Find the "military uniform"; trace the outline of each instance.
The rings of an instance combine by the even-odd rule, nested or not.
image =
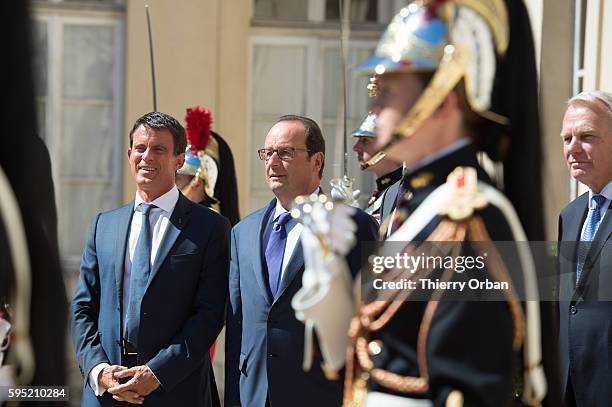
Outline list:
[[[402,168],[400,167],[381,177],[377,178],[376,183],[376,187],[372,192],[372,194],[367,203],[365,210],[365,212],[373,216],[380,224],[381,220],[382,203],[385,199],[385,195],[391,186],[399,181],[402,176]]]
[[[464,98],[479,125],[463,127],[466,138],[459,138],[407,169],[398,187],[396,208],[381,226],[382,234],[404,246],[392,253],[406,253],[412,256],[435,249],[423,242],[458,242],[451,254],[457,258],[482,254],[482,241],[493,254],[484,261],[485,266],[478,275],[456,272],[452,266],[417,267],[409,278],[464,283],[473,278],[478,284],[486,279],[508,282],[510,289],[500,292],[495,301],[483,301],[483,293],[477,289],[451,293],[444,289],[394,289],[383,293],[370,290],[372,273],[363,274],[363,303],[351,323],[344,405],[374,407],[385,406],[510,405],[514,390],[515,370],[521,371],[519,362],[522,348],[526,358],[525,401],[539,403],[547,392],[541,365],[539,335],[539,308],[532,304],[523,310],[518,295],[537,290],[533,260],[516,247],[509,248],[510,258],[504,257],[492,243],[527,239],[508,200],[495,189],[490,178],[477,162],[477,150],[498,150],[509,123],[503,108],[494,113],[496,65],[507,49],[509,28],[507,4],[502,1],[431,1],[415,2],[402,9],[388,27],[372,57],[357,69],[367,73],[416,74],[434,72],[384,148],[371,161],[373,165],[395,144],[413,135],[454,89],[464,89],[465,94],[456,93],[458,100]],[[379,275],[383,281],[398,282],[403,275],[398,268],[387,267]],[[400,109],[388,101],[400,87],[388,91],[380,105],[390,109]],[[511,260],[520,258],[518,267],[510,267]],[[526,331],[534,340],[523,342]],[[388,243],[378,254],[390,249]],[[464,114],[462,126],[468,120]]]
[[[516,326],[507,301],[478,301],[477,292],[467,292],[463,298],[452,301],[440,301],[431,320],[427,323],[425,315],[431,301],[405,301],[382,328],[371,331],[364,326],[352,327],[355,346],[355,387],[365,384],[361,380],[366,379],[369,392],[392,394],[404,398],[429,400],[435,405],[444,405],[452,391],[460,390],[467,405],[506,405],[512,393],[517,344],[513,344]],[[491,184],[489,177],[478,164],[474,147],[469,143],[431,163],[406,174],[401,181],[406,192],[399,202],[395,218],[405,218],[415,211],[435,189],[447,182],[448,175],[457,167],[468,167],[476,169],[479,180]],[[488,205],[474,214],[481,218],[492,241],[512,241],[513,237],[509,224],[499,209],[492,205]],[[414,241],[425,241],[440,224],[444,217],[436,216],[418,234]],[[429,324],[426,345],[420,348],[418,343],[424,324]],[[363,306],[359,317],[375,322],[380,316],[368,316],[368,306]],[[366,352],[359,355],[359,341],[367,343]],[[452,279],[463,280],[471,276],[455,274]],[[420,351],[425,358],[418,361]],[[388,381],[383,378],[398,375]],[[436,277],[441,277],[438,269]],[[368,359],[372,362],[368,369]]]

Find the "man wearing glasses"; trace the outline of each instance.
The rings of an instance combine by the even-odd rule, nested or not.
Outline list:
[[[292,218],[288,212],[294,199],[299,196],[320,192],[320,185],[325,159],[325,144],[320,128],[312,119],[288,114],[279,118],[267,134],[264,147],[257,152],[263,162],[268,185],[275,197],[267,206],[248,216],[232,229],[229,291],[230,299],[227,320],[225,406],[339,406],[342,399],[342,377],[327,379],[322,369],[320,352],[315,352],[313,367],[306,373],[302,368],[304,341],[304,324],[296,319],[291,303],[292,298],[301,287],[304,264],[302,249],[299,241],[302,225]],[[369,216],[360,210],[353,216],[358,226],[357,242],[376,240],[376,222]],[[361,263],[360,243],[346,257],[353,275],[359,270]]]

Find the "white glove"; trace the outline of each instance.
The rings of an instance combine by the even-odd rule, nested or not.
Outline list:
[[[330,181],[331,189],[331,193],[332,199],[336,201],[340,201],[346,204],[354,207],[358,207],[359,205],[357,200],[360,194],[360,190],[353,190],[353,179],[351,179],[346,176],[342,178],[335,178]]]
[[[303,370],[310,370],[312,362],[312,352],[314,345],[314,332],[316,332],[326,368],[333,371],[339,371],[345,363],[345,353],[348,339],[347,334],[350,321],[353,315],[353,303],[350,273],[344,257],[355,244],[355,232],[357,227],[351,216],[355,209],[347,205],[337,204],[330,210],[326,209],[323,203],[312,203],[312,209],[304,219],[304,227],[301,237],[305,266],[301,288],[293,298],[292,303],[297,318],[306,324]]]

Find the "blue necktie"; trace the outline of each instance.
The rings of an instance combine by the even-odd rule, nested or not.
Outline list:
[[[268,272],[269,286],[273,297],[275,297],[278,290],[281,274],[283,260],[287,235],[285,227],[286,223],[292,218],[289,212],[284,212],[274,222],[268,241],[265,252],[265,258]]]
[[[576,281],[578,282],[584,266],[588,252],[590,248],[591,244],[585,242],[592,242],[596,234],[601,218],[601,209],[606,199],[603,195],[593,195],[592,199],[592,204],[590,208],[583,233],[581,237],[581,241],[578,248]]]
[[[140,205],[142,216],[142,220],[140,232],[132,262],[130,277],[130,290],[129,301],[126,325],[126,338],[132,345],[137,346],[141,301],[148,281],[151,265],[151,238],[149,218],[149,214],[151,210],[156,205],[141,203]]]

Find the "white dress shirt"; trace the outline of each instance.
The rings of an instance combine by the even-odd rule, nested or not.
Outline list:
[[[600,220],[597,226],[598,228],[604,218],[611,203],[612,197],[612,180],[600,191],[599,195],[605,196],[606,200],[600,208]],[[589,210],[593,208],[592,197],[595,195],[592,190],[589,189],[589,200],[587,205]],[[588,218],[587,215],[583,224],[580,236],[584,236],[585,229]]]
[[[158,249],[170,222],[170,218],[178,201],[179,195],[178,189],[174,186],[171,190],[149,203],[155,206],[149,213],[150,230],[152,231],[151,252],[151,265],[154,264]],[[142,218],[140,204],[145,202],[137,191],[134,203],[134,214],[131,221],[127,244],[125,250],[126,255],[124,264],[122,306],[123,318],[123,327],[122,332],[126,331],[126,324],[130,292],[130,279],[132,262],[134,255],[142,224]],[[91,371],[89,377],[89,383],[93,390],[96,396],[101,396],[107,390],[98,384],[98,377],[100,373],[108,364],[102,363],[95,366]]]

